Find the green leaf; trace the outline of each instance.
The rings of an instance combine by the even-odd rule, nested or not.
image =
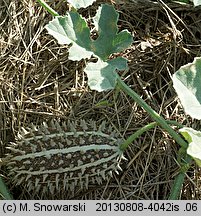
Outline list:
[[[94,4],[92,3],[96,1],[94,0],[68,0],[69,4],[70,2],[71,4],[75,9],[84,8],[89,7],[87,6]]]
[[[179,2],[184,3],[188,3],[189,4],[190,2],[194,2],[193,3],[195,7],[201,5],[201,0],[176,0]]]
[[[117,78],[116,74],[116,70],[122,70],[127,69],[127,63],[126,59],[122,58],[123,57],[119,57],[108,61],[103,61],[99,58],[97,62],[95,63],[89,63],[84,70],[87,75],[88,79],[88,83],[89,87],[93,90],[96,90],[100,92],[104,90],[107,90],[114,89],[116,84],[116,78]]]
[[[73,43],[69,50],[69,59],[72,60],[80,60],[83,58],[90,58],[93,53],[89,50],[91,50],[90,46],[91,44],[90,31],[86,23],[86,21],[76,12],[73,11],[69,12],[67,16],[57,16],[51,21],[45,27],[48,31],[49,34],[53,36],[57,39],[59,44],[69,44]]]
[[[201,5],[201,0],[193,0],[194,6],[197,6]]]
[[[186,138],[189,143],[189,145],[187,149],[187,154],[191,156],[195,161],[198,165],[199,166],[201,167],[201,132],[193,129],[191,128],[185,127],[179,130],[182,135]]]
[[[201,119],[201,57],[197,58],[194,59],[193,63],[190,63],[181,67],[173,76],[172,81],[173,79],[173,85],[184,108],[185,112],[191,116],[192,118]]]
[[[93,48],[94,53],[102,59],[105,60],[113,53],[121,52],[122,51],[130,46],[133,41],[133,39],[130,33],[126,30],[122,31],[118,33],[118,28],[117,23],[119,14],[114,10],[113,6],[106,5],[102,5],[98,10],[96,15],[93,20],[94,20],[94,25],[98,32],[98,38],[94,41],[93,46],[94,50]]]
[[[98,63],[89,63],[85,70],[88,77],[88,81],[90,88],[99,91],[108,90],[114,88],[116,83],[116,76],[115,69],[123,70],[127,67],[127,63],[126,59],[122,58],[118,58],[111,60],[109,60],[111,54],[120,52],[129,47],[133,41],[131,34],[126,30],[118,32],[118,24],[117,26],[118,14],[112,5],[103,4],[99,8],[95,17],[94,18],[94,24],[97,30],[98,37],[95,41],[90,38],[90,30],[85,20],[78,12],[74,11],[70,11],[67,16],[57,16],[46,26],[47,32],[57,39],[60,44],[72,44],[69,50],[69,60],[80,60],[84,58],[90,59],[92,55],[98,58]]]

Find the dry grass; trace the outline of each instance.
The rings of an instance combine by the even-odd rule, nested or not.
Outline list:
[[[42,121],[56,118],[65,119],[87,119],[91,118],[98,121],[106,120],[113,124],[125,139],[138,129],[152,121],[147,113],[126,95],[122,92],[114,91],[99,93],[90,90],[87,86],[87,78],[83,71],[84,62],[72,62],[67,59],[67,46],[58,46],[57,41],[47,34],[43,27],[52,17],[46,12],[33,0],[2,0],[0,4],[0,134],[1,140],[0,157],[6,153],[5,146],[13,140],[20,127],[30,125],[30,121],[39,125]],[[171,75],[181,66],[192,61],[195,56],[200,56],[201,48],[200,44],[201,30],[201,16],[200,9],[194,9],[189,6],[183,6],[176,4],[169,4],[153,3],[146,1],[138,1],[138,3],[131,2],[115,5],[120,14],[119,26],[123,29],[127,28],[135,38],[132,46],[122,54],[129,59],[129,71],[122,73],[122,79],[132,88],[155,110],[167,119],[175,120],[186,125],[199,129],[201,124],[185,115],[178,101],[171,82]],[[45,198],[52,199],[167,199],[175,176],[179,168],[176,161],[176,155],[179,147],[167,134],[158,127],[148,132],[134,142],[125,153],[129,161],[122,165],[124,171],[99,187],[91,185],[88,191],[78,191],[73,195],[66,192]],[[201,172],[194,164],[191,170],[187,173],[184,186],[181,195],[181,199],[201,199]],[[17,199],[40,199],[43,197],[33,197],[21,187],[17,188],[10,184],[9,188]],[[62,15],[69,7],[64,1],[51,1],[50,5]],[[86,16],[94,10],[84,9],[82,13]],[[2,173],[7,183],[6,170],[2,168]],[[109,104],[98,105],[101,101],[107,101]]]

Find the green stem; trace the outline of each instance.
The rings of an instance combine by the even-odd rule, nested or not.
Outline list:
[[[44,8],[53,16],[59,16],[59,14],[46,3],[42,0],[37,0],[40,5]]]
[[[2,178],[0,176],[0,195],[4,198],[2,199],[8,200],[12,200],[13,198],[6,186]]]
[[[176,177],[174,181],[174,184],[171,190],[171,193],[169,197],[169,200],[178,200],[181,193],[181,191],[185,177],[185,173],[184,172],[180,172]]]
[[[122,144],[120,148],[122,151],[126,150],[127,147],[136,139],[143,133],[157,126],[159,124],[156,122],[151,122],[153,123],[148,123],[150,124],[146,125],[138,130],[126,139]],[[169,124],[172,124],[178,126],[180,128],[184,127],[183,126],[183,125],[175,121],[167,120],[169,121],[165,121]]]
[[[126,149],[129,145],[130,144],[136,139],[143,133],[155,127],[156,125],[157,127],[157,122],[153,122],[151,123],[147,125],[146,125],[138,130],[130,136],[124,141],[125,142],[121,144],[120,148],[122,151],[126,150]]]
[[[186,162],[181,166],[180,171],[180,172],[176,177],[174,181],[174,183],[170,193],[169,200],[178,200],[180,196],[182,188],[185,178],[185,174],[187,171],[189,169],[191,160],[192,160],[190,156],[186,154],[185,160]]]
[[[157,124],[159,125],[169,133],[181,147],[183,149],[186,151],[188,145],[172,128],[168,125],[167,121],[152,109],[144,100],[139,97],[139,95],[126,85],[117,74],[117,82],[120,88],[124,91],[137,102],[140,106],[144,108],[156,122],[147,125],[132,135],[123,143],[121,148],[124,149],[128,146],[129,143],[143,132],[153,127]],[[174,183],[169,199],[178,199],[179,195],[180,195],[185,176],[185,173],[188,169],[190,165],[191,158],[186,153],[185,160],[186,158],[186,163],[182,166],[180,172],[177,176]]]
[[[144,108],[144,110],[148,112],[153,119],[155,121],[164,129],[171,135],[174,139],[182,148],[187,149],[188,145],[167,123],[166,120],[152,109],[144,100],[140,98],[140,96],[124,83],[118,75],[117,76],[117,82],[120,88],[124,91],[137,102],[140,106]]]

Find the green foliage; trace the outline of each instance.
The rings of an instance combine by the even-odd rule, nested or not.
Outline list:
[[[98,38],[94,41],[90,36],[90,30],[84,18],[76,11],[70,11],[67,16],[57,16],[46,26],[47,32],[57,39],[59,44],[73,44],[69,49],[69,59],[78,61],[84,58],[90,59],[92,55],[98,59],[97,63],[89,63],[85,69],[85,71],[88,77],[88,84],[92,90],[102,91],[110,89],[114,89],[116,82],[116,74],[115,76],[116,69],[121,70],[125,70],[127,67],[127,60],[121,57],[110,60],[110,55],[114,53],[120,52],[127,48],[133,41],[131,34],[126,30],[118,32],[117,20],[118,22],[118,15],[112,6],[106,4],[101,6],[98,10],[96,15],[93,20],[98,34]]]
[[[196,59],[192,63],[182,66],[173,76],[173,85],[184,108],[185,112],[191,116],[192,118],[201,119],[201,58],[194,58]]]
[[[193,0],[194,6],[197,6],[201,5],[201,0]]]
[[[194,59],[193,63],[190,63],[181,67],[173,76],[173,85],[184,108],[185,112],[191,116],[193,118],[201,120],[201,57],[198,57]],[[182,128],[180,131],[181,133],[189,143],[187,150],[187,154],[189,154],[196,162],[200,167],[201,165],[201,132],[195,130],[191,128]]]
[[[181,133],[186,139],[189,143],[189,145],[187,149],[187,154],[191,156],[195,161],[198,165],[199,166],[201,167],[201,132],[193,129],[191,128],[185,127],[179,130]]]
[[[72,44],[72,45],[69,50],[69,59],[74,60],[80,60],[83,58],[90,58],[93,53],[89,50],[91,50],[91,44],[92,42],[90,36],[90,31],[87,25],[85,20],[80,16],[78,12],[70,11],[67,16],[57,16],[47,25],[45,27],[48,31],[48,33],[55,37],[58,41],[59,44]]]
[[[47,25],[46,28],[50,34],[56,38],[60,44],[71,44],[69,51],[69,59],[74,60],[79,60],[83,58],[90,59],[92,55],[98,59],[96,63],[91,62],[87,64],[85,71],[88,77],[88,83],[91,89],[102,91],[115,88],[117,82],[118,88],[122,90],[127,94],[146,111],[147,111],[156,122],[149,127],[146,127],[138,133],[136,131],[135,135],[130,137],[130,139],[122,145],[125,150],[132,140],[142,132],[157,124],[159,125],[171,135],[180,146],[185,155],[184,160],[186,161],[185,168],[190,164],[191,158],[187,155],[186,151],[194,157],[195,160],[200,160],[200,155],[198,158],[193,156],[194,149],[196,152],[199,151],[196,134],[198,132],[192,134],[192,130],[186,130],[180,131],[186,139],[188,143],[177,134],[168,124],[166,120],[152,109],[140,96],[124,83],[116,72],[116,70],[125,70],[127,67],[127,60],[122,57],[113,58],[112,54],[120,52],[127,48],[133,41],[131,34],[126,30],[119,32],[117,24],[118,18],[118,14],[113,7],[106,4],[101,5],[98,10],[96,15],[93,20],[97,33],[97,38],[94,40],[90,37],[91,33],[84,18],[83,19],[75,9],[82,7],[86,7],[89,1],[71,1],[73,6],[73,11],[68,12],[67,16],[61,17],[52,9],[48,8],[44,1],[38,0],[42,6],[48,10],[56,18]],[[199,95],[195,92],[200,89],[197,84],[197,80],[193,80],[195,74],[186,73],[185,69],[181,68],[173,77],[174,87],[179,92],[181,100],[184,104],[185,110],[191,113],[189,102],[185,100],[182,91],[193,97],[193,109],[195,109],[199,102]],[[185,175],[183,171],[181,171],[175,180],[175,182],[171,193],[170,198],[177,199],[181,190]],[[193,150],[191,151],[191,143],[196,143],[196,148],[193,144]],[[201,2],[194,0],[194,4]],[[197,70],[199,71],[200,65]],[[198,76],[200,78],[199,73]]]
[[[189,4],[191,2],[193,2],[194,6],[198,6],[201,5],[201,0],[176,0],[176,2],[184,3]]]
[[[116,69],[121,70],[123,70],[127,68],[127,63],[126,59],[119,57],[114,59],[106,61],[103,61],[100,59],[99,58],[97,63],[89,63],[84,70],[87,75],[88,79],[88,84],[92,90],[96,90],[100,92],[104,90],[114,89],[115,88],[117,76],[116,75]]]
[[[97,0],[68,0],[69,4],[70,2],[71,4],[75,9],[84,8],[88,7],[90,5]]]
[[[4,182],[1,176],[0,177],[0,201],[1,199],[12,200],[13,198]]]
[[[131,34],[126,30],[124,30],[118,33],[118,28],[117,24],[118,18],[118,14],[115,10],[113,6],[106,5],[102,5],[97,11],[97,13],[93,20],[94,20],[94,24],[96,29],[98,32],[98,38],[94,41],[93,46],[93,50],[95,55],[96,55],[104,61],[108,59],[110,55],[111,54],[123,51],[124,50],[130,46],[133,41]]]

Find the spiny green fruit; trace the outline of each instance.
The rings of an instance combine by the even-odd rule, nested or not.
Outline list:
[[[52,120],[50,124],[45,123],[38,127],[32,125],[32,127],[27,129],[22,129],[22,132],[18,136],[18,140],[9,146],[10,152],[6,158],[6,163],[10,178],[15,185],[23,185],[29,192],[40,193],[44,194],[49,193],[53,194],[57,191],[69,190],[73,192],[77,186],[82,189],[87,189],[89,184],[101,184],[103,180],[107,180],[111,176],[113,171],[118,172],[120,162],[123,157],[122,151],[120,149],[120,145],[122,141],[117,132],[114,131],[111,126],[106,126],[105,122],[102,122],[98,127],[95,121],[87,121],[82,120],[78,122],[66,122],[60,123]]]

